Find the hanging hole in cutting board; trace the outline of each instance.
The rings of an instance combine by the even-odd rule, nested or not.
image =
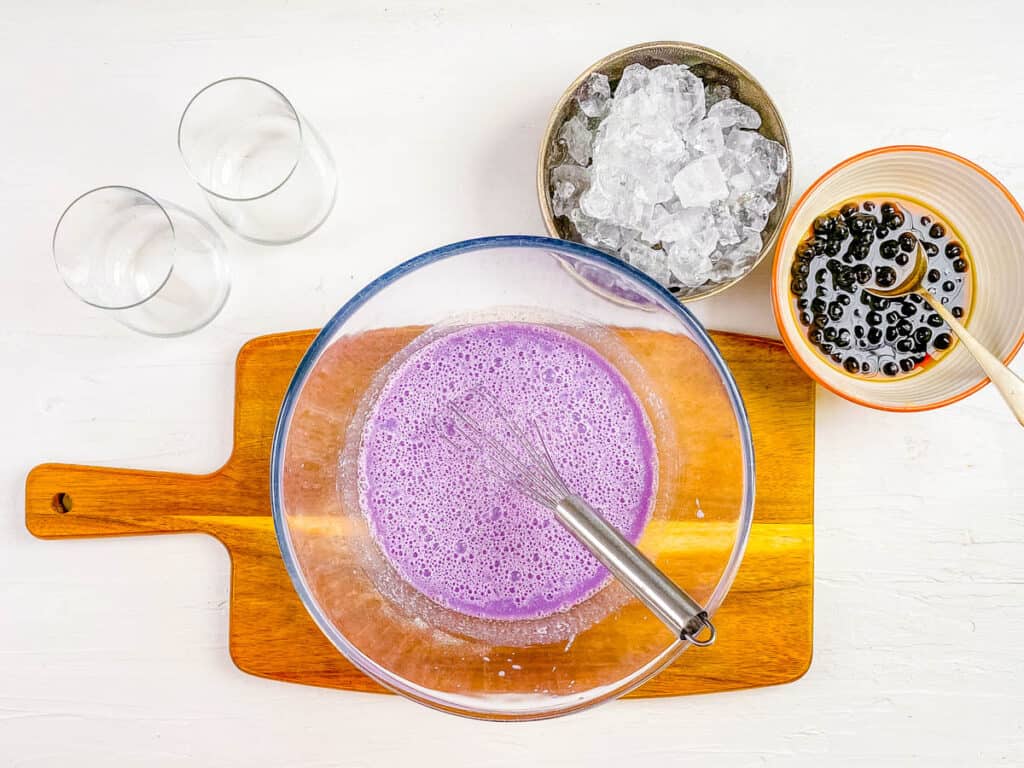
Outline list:
[[[54,495],[51,506],[55,512],[62,514],[68,513],[72,510],[73,504],[71,495],[65,492],[61,492]]]

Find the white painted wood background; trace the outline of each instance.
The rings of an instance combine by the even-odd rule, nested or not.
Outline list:
[[[863,148],[898,142],[934,143],[981,162],[1024,199],[1022,15],[1016,3],[944,1],[746,3],[678,0],[635,2],[289,2],[285,0],[60,2],[3,0],[0,4],[0,396],[3,416],[0,467],[0,766],[380,766],[620,764],[731,766],[899,766],[1018,765],[1024,761],[1024,435],[990,390],[939,413],[899,416],[863,410],[825,393],[818,394],[815,660],[806,678],[784,687],[681,699],[619,702],[559,721],[515,726],[483,724],[440,715],[395,698],[297,687],[248,677],[234,668],[227,653],[228,559],[215,541],[197,536],[66,542],[37,542],[23,526],[23,479],[32,465],[51,459],[200,472],[219,466],[229,453],[234,353],[245,340],[261,333],[317,326],[370,277],[427,248],[475,235],[543,232],[534,192],[534,157],[548,111],[567,83],[592,60],[633,42],[671,38],[704,43],[734,57],[762,79],[789,124],[799,191],[835,162]],[[230,74],[252,74],[279,85],[322,132],[336,155],[342,186],[338,207],[321,232],[296,246],[264,249],[226,234],[235,286],[226,309],[211,327],[183,340],[159,341],[133,334],[70,296],[53,269],[47,246],[56,217],[73,196],[100,183],[129,183],[207,214],[175,151],[176,118],[189,96],[208,81]],[[774,334],[764,267],[741,286],[694,308],[710,327]]]

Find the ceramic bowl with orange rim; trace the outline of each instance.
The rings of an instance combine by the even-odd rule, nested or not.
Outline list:
[[[922,146],[890,146],[867,151],[843,161],[816,180],[797,202],[784,222],[777,243],[772,282],[772,302],[781,337],[797,363],[822,386],[855,403],[889,411],[919,411],[941,407],[963,399],[989,382],[962,344],[955,344],[947,353],[910,375],[893,378],[848,373],[821,354],[808,338],[808,329],[802,325],[790,285],[797,247],[808,236],[815,218],[853,200],[903,200],[919,203],[935,212],[954,228],[969,253],[973,283],[971,302],[963,321],[975,336],[1005,362],[1009,362],[1024,343],[1024,211],[1007,189],[992,175],[967,159],[943,150]]]

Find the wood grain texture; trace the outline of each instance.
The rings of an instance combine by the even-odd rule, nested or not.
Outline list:
[[[260,337],[243,346],[237,360],[234,452],[221,470],[203,476],[46,463],[32,470],[26,482],[26,527],[39,538],[64,538],[195,532],[211,534],[224,544],[232,558],[230,648],[237,667],[252,674],[286,681],[360,691],[383,690],[348,663],[318,630],[294,591],[279,554],[269,504],[269,453],[281,399],[297,364],[316,332],[306,331]],[[740,386],[751,421],[757,460],[755,519],[743,564],[730,593],[715,618],[721,640],[713,647],[685,656],[630,696],[668,696],[785,683],[800,677],[810,665],[812,649],[814,387],[776,341],[718,332],[713,336]],[[64,512],[57,495],[70,496],[71,509]]]

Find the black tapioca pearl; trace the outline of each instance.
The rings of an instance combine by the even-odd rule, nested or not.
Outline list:
[[[913,339],[907,338],[901,338],[896,341],[895,346],[898,352],[909,353],[913,351],[916,345]]]
[[[913,251],[917,245],[917,239],[912,232],[902,232],[898,239],[898,242],[900,249],[908,253]]]
[[[872,275],[872,269],[866,264],[861,264],[854,268],[854,276],[857,282],[862,285],[866,284],[871,281]]]
[[[848,329],[839,329],[835,342],[838,347],[843,348],[849,347],[851,342],[851,335]]]
[[[835,352],[830,355],[831,360],[837,364],[841,364],[843,360],[843,356],[840,352]]]
[[[949,349],[952,343],[952,338],[950,334],[946,333],[941,333],[936,335],[933,343],[936,349],[941,350]]]
[[[899,252],[896,256],[894,260],[896,264],[902,267],[909,265],[909,255],[903,252]]]
[[[928,325],[934,328],[941,327],[944,321],[942,319],[939,315],[934,313],[929,315],[926,321]]]
[[[885,340],[890,343],[895,342],[899,337],[899,332],[895,326],[889,325],[885,330]]]
[[[847,254],[857,261],[862,261],[870,255],[870,244],[866,243],[862,240],[858,240],[851,244],[848,249]]]
[[[851,265],[854,263],[854,259],[851,253],[849,251],[840,257],[842,262],[847,265]]]
[[[923,297],[916,293],[912,293],[905,297],[904,301],[908,300],[916,304],[920,304],[924,301]]]
[[[837,302],[832,302],[828,308],[828,315],[832,320],[837,321],[841,320],[844,314],[844,309],[842,305]]]
[[[827,236],[832,231],[834,224],[833,218],[829,215],[823,215],[816,218],[812,225],[812,229],[815,235],[820,236]]]
[[[807,289],[807,283],[805,279],[801,277],[795,277],[791,283],[791,291],[796,294],[803,294]]]
[[[824,328],[829,324],[829,319],[827,315],[823,313],[818,313],[813,315],[812,321],[812,325],[819,328]]]
[[[922,216],[920,220],[920,224],[925,227],[929,226],[933,222],[929,216]]]
[[[812,315],[808,312],[804,311],[799,314],[799,319],[802,325],[806,326],[810,325],[813,319]]]
[[[846,371],[850,373],[856,373],[860,372],[860,364],[856,358],[852,356],[845,358],[843,366]]]
[[[830,342],[835,342],[838,335],[838,330],[833,326],[828,326],[824,328],[823,334],[825,341]]]
[[[851,298],[849,294],[838,294],[835,300],[841,305],[844,306],[848,306],[851,302]]]
[[[950,300],[948,296],[944,296],[940,298],[940,303],[947,306]]]
[[[825,247],[825,253],[830,256],[836,256],[841,252],[842,248],[842,243],[838,241],[834,240],[830,240]]]
[[[875,209],[876,205],[875,201],[866,200],[861,203],[862,210],[867,211],[871,211]]]
[[[897,240],[888,240],[881,243],[879,251],[883,259],[893,259],[899,251],[899,246]]]
[[[883,225],[879,225],[881,226],[876,227],[875,232],[876,236],[880,239],[884,239],[888,236],[890,231],[889,228]]]
[[[791,268],[791,274],[795,277],[807,277],[810,272],[810,266],[807,262],[801,261],[795,261]]]
[[[858,210],[858,206],[853,203],[847,203],[841,207],[840,212],[844,219],[849,219],[857,214]]]
[[[908,373],[912,371],[916,367],[916,363],[914,362],[913,358],[903,358],[899,361],[899,365],[902,371]]]
[[[862,361],[860,371],[863,374],[869,375],[875,373],[875,368],[874,361],[866,360]]]
[[[809,300],[805,297],[802,296],[797,300],[796,305],[798,310],[807,310],[809,307]]]
[[[967,262],[962,258],[958,258],[953,260],[952,264],[954,271],[958,273],[963,273],[968,271],[968,266]]]
[[[867,312],[866,319],[867,323],[872,326],[877,326],[882,324],[883,318],[880,312],[874,310]]]
[[[805,240],[798,245],[795,254],[798,259],[810,261],[816,254],[815,249],[812,242]]]
[[[927,280],[933,283],[939,281],[941,278],[941,272],[937,269],[930,269],[927,273]]]
[[[828,307],[826,301],[822,298],[816,298],[811,301],[810,306],[811,311],[816,314],[822,314],[826,313]]]
[[[856,285],[856,280],[852,270],[846,268],[845,270],[835,275],[834,280],[835,286],[840,290],[849,293],[855,289]]]
[[[955,241],[951,241],[946,244],[944,251],[948,259],[956,259],[961,257],[963,253],[963,250],[961,245]]]
[[[881,206],[880,213],[883,218],[889,218],[900,209],[892,202],[884,202]]]
[[[903,226],[905,222],[903,214],[899,212],[895,213],[886,220],[887,225],[893,230],[897,230]]]
[[[938,223],[933,224],[929,230],[929,234],[932,238],[937,239],[944,237],[946,233],[945,229],[942,224]]]
[[[939,253],[939,249],[937,245],[929,241],[922,241],[922,246],[925,251],[926,255],[930,258],[935,256]]]
[[[853,327],[854,336],[858,339],[862,339],[865,334],[865,326],[858,324]]]
[[[827,278],[829,273],[826,268],[819,268],[815,273],[814,278],[816,283],[821,284],[825,282]]]
[[[881,329],[876,327],[873,327],[868,330],[866,338],[869,343],[874,344],[880,343],[883,337],[883,333]]]
[[[850,232],[845,220],[838,216],[833,219],[833,226],[829,236],[831,240],[844,241],[849,237]]]
[[[924,346],[932,339],[932,331],[927,327],[919,327],[914,331],[913,336],[914,339],[919,345]]]
[[[875,268],[875,281],[879,287],[886,288],[893,286],[897,280],[897,274],[893,268],[885,266]]]
[[[911,317],[917,314],[918,310],[918,306],[908,301],[901,302],[900,311],[904,317]]]
[[[899,367],[895,361],[888,361],[881,366],[881,372],[887,376],[896,376],[900,371]]]
[[[950,310],[954,317],[958,318],[962,318],[964,314],[964,308],[957,306]]]
[[[815,291],[815,298],[826,298],[830,295],[831,291],[826,285],[818,285]]]
[[[941,287],[943,291],[948,293],[952,292],[956,289],[956,285],[954,281],[950,280],[947,280],[943,282]]]
[[[831,355],[834,349],[834,347],[831,343],[823,341],[819,346],[819,348],[823,354],[827,355]]]
[[[896,326],[900,336],[909,336],[913,330],[913,324],[907,319],[901,319]]]
[[[809,331],[807,335],[810,342],[815,345],[820,345],[823,340],[823,335],[821,329],[816,327],[812,327]]]
[[[893,310],[886,312],[885,319],[889,325],[893,325],[899,322],[900,318],[900,312]]]

